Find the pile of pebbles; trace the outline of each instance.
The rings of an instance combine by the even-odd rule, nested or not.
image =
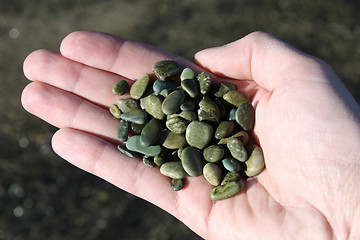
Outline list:
[[[240,179],[257,176],[265,167],[262,149],[254,144],[249,144],[249,137],[248,132],[252,130],[255,119],[255,111],[248,97],[243,93],[238,91],[236,85],[224,82],[211,82],[211,73],[203,72],[197,75],[191,68],[182,69],[178,63],[168,60],[155,63],[152,69],[157,78],[152,84],[149,74],[145,74],[134,82],[130,89],[131,99],[117,99],[116,104],[110,105],[110,111],[112,115],[120,120],[118,130],[118,139],[126,145],[118,144],[118,149],[128,156],[136,158],[142,157],[143,163],[150,167],[159,167],[162,174],[172,179],[171,188],[176,191],[181,190],[184,185],[184,179],[189,176],[194,177],[202,175],[214,188],[209,196],[213,200],[221,200],[235,195],[241,191]],[[113,93],[120,96],[128,92],[130,85],[124,80],[116,83],[112,89]]]

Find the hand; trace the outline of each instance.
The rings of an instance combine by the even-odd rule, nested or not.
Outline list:
[[[225,46],[204,50],[195,55],[196,65],[181,58],[153,47],[100,33],[84,32],[75,32],[66,37],[61,44],[60,53],[44,50],[38,50],[28,56],[24,63],[24,74],[33,82],[24,89],[22,100],[25,109],[61,129],[55,133],[52,142],[55,152],[73,164],[112,183],[122,189],[154,203],[179,219],[205,239],[345,239],[359,237],[360,211],[360,123],[359,107],[330,67],[322,61],[302,53],[269,35],[262,33],[254,33]],[[116,149],[118,121],[108,113],[108,107],[118,98],[111,93],[111,86],[123,78],[130,82],[145,73],[150,73],[152,64],[163,59],[172,59],[199,72],[205,70],[224,78],[230,78],[244,92],[252,98],[256,111],[256,120],[253,136],[263,148],[267,168],[256,178],[247,180],[244,191],[230,199],[214,202],[208,197],[212,188],[203,177],[188,177],[189,185],[179,192],[172,191],[169,187],[169,179],[161,175],[157,169],[148,168],[141,162],[124,156]]]

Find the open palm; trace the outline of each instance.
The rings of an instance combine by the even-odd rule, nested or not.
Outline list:
[[[26,87],[22,96],[23,106],[32,113],[61,129],[53,136],[53,148],[62,157],[77,166],[104,179],[125,190],[157,205],[177,217],[202,237],[212,239],[348,239],[350,233],[356,208],[360,201],[360,191],[358,183],[360,179],[359,144],[360,135],[359,118],[359,107],[334,73],[324,62],[301,53],[273,37],[263,33],[254,33],[238,41],[225,46],[201,51],[195,57],[197,65],[174,55],[153,47],[101,33],[85,32],[75,32],[65,38],[58,53],[46,50],[39,50],[29,55],[24,64],[24,73],[33,82]],[[185,67],[191,67],[198,72],[205,70],[216,74],[219,79],[226,78],[230,80],[251,97],[256,110],[256,121],[253,136],[263,148],[267,169],[257,177],[246,181],[244,191],[232,198],[215,202],[210,200],[209,195],[212,188],[203,177],[188,177],[189,185],[177,193],[169,189],[169,179],[159,173],[158,169],[147,168],[142,162],[126,157],[116,149],[118,121],[109,114],[108,107],[117,100],[111,91],[112,84],[123,79],[132,81],[145,73],[150,73],[153,63],[166,59],[175,60]]]

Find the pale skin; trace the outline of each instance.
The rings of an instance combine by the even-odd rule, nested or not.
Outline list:
[[[172,54],[150,46],[101,33],[87,32],[76,32],[67,36],[62,42],[59,53],[47,50],[38,50],[30,54],[24,62],[24,73],[31,82],[23,91],[22,102],[25,109],[60,129],[54,134],[52,141],[54,151],[72,164],[164,209],[184,223],[203,238],[210,239],[360,239],[360,108],[333,70],[324,62],[314,57],[307,55],[266,33],[257,32],[224,46],[202,50],[195,55],[195,64]],[[117,98],[111,91],[112,84],[126,78],[130,83],[145,73],[151,73],[151,67],[156,61],[171,59],[178,62],[184,67],[192,67],[196,72],[207,71],[217,75],[217,80],[226,79],[237,85],[239,89],[250,96],[256,110],[256,122],[252,136],[263,149],[267,168],[257,177],[247,180],[241,193],[229,199],[215,202],[210,200],[209,196],[212,186],[202,177],[189,177],[184,189],[175,193],[169,186],[170,180],[160,174],[158,169],[148,168],[140,161],[123,156],[116,148],[117,141],[116,136],[118,121],[109,114],[108,108]]]

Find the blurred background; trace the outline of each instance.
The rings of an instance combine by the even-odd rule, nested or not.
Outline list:
[[[102,31],[151,44],[192,60],[194,53],[204,48],[221,45],[236,40],[253,31],[260,30],[271,33],[302,50],[325,60],[333,67],[358,102],[360,101],[360,2],[347,0],[262,0],[180,0],[104,0],[100,1],[92,0],[0,0],[0,239],[133,239],[201,239],[183,224],[169,214],[147,202],[130,195],[102,180],[74,167],[54,154],[51,148],[50,138],[56,129],[26,112],[21,106],[20,97],[23,88],[28,83],[22,72],[22,62],[29,53],[41,47],[57,51],[61,40],[69,33],[76,30]]]

